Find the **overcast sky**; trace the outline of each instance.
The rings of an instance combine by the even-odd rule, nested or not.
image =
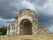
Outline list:
[[[39,24],[43,26],[48,27],[49,31],[49,32],[53,32],[53,0],[0,0],[0,26],[5,26],[10,24],[8,23],[11,23],[14,19],[15,21],[15,18],[18,14],[20,9],[27,8],[28,8],[35,11],[36,13],[37,19],[38,17]]]

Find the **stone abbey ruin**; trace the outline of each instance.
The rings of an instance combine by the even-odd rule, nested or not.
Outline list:
[[[36,19],[35,16],[36,15],[34,11],[29,9],[21,9],[19,12],[18,19],[17,17],[16,22],[13,23],[13,22],[10,24],[7,30],[7,35],[27,35],[40,34],[47,34],[48,33],[48,29],[47,28],[43,28],[42,26],[42,29],[39,25],[37,17]]]

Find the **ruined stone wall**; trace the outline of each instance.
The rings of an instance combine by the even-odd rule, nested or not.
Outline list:
[[[7,31],[7,35],[15,35],[16,33],[16,24],[15,23],[11,23],[8,28]]]
[[[38,33],[43,34],[48,34],[48,28],[44,27],[46,28],[42,27],[44,28],[40,28],[40,32]]]
[[[12,23],[10,24],[10,29],[8,31],[10,30],[10,32],[9,32],[11,35],[15,35],[16,33],[17,35],[21,35],[22,34],[23,35],[25,32],[27,33],[31,31],[28,31],[31,28],[32,34],[34,35],[34,34],[39,34],[40,33],[46,34],[48,30],[46,28],[40,28],[39,23],[38,23],[38,19],[37,18],[35,18],[35,12],[31,10],[28,9],[22,9],[22,10],[21,9],[18,17],[15,23]],[[24,26],[25,23],[30,21],[31,24],[31,27],[29,26],[28,25]],[[26,26],[28,26],[28,28]],[[25,30],[26,29],[26,31]],[[29,27],[30,27],[30,28]],[[27,28],[27,29],[26,28]],[[27,32],[26,31],[27,31]],[[28,35],[28,34],[27,35]]]
[[[21,9],[19,14],[19,18],[21,16],[27,15],[33,17],[35,17],[35,12],[29,9]]]
[[[38,23],[35,17],[35,12],[31,10],[27,9],[23,9],[19,11],[21,12],[20,13],[17,20],[18,20],[18,23],[17,24],[19,29],[18,33],[19,31],[19,35],[22,31],[23,30],[24,31],[23,26],[21,29],[22,24],[24,24],[25,22],[22,22],[23,19],[25,21],[25,19],[30,21],[32,25],[32,34],[37,34],[38,32],[38,26],[39,28]],[[21,22],[23,23],[21,24],[20,25]],[[20,32],[20,30],[21,30],[21,31]],[[27,31],[27,30],[26,29],[26,31]],[[23,32],[23,33],[24,33],[25,32]]]

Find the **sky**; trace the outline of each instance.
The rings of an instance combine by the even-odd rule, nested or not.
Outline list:
[[[16,16],[18,16],[19,12],[20,9],[27,8],[35,11],[36,14],[35,14],[37,17],[39,24],[44,27],[47,27],[50,33],[53,33],[53,0],[0,0],[0,26],[7,26],[12,22],[14,21]]]

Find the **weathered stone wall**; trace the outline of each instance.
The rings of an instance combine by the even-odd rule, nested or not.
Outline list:
[[[1,36],[0,34],[0,40],[53,40],[53,34],[46,34],[48,35],[43,34],[39,34],[37,35],[23,35],[25,36],[22,35],[18,36],[20,35],[16,35],[12,36],[14,35],[11,36],[7,35]]]
[[[24,27],[27,27],[23,25],[25,24],[25,22],[27,22],[26,20],[29,20],[31,22],[32,25],[32,29],[31,30],[32,31],[32,34],[37,34],[38,32],[37,30],[39,26],[38,26],[38,23],[35,17],[35,14],[34,11],[28,9],[22,9],[20,10],[20,15],[19,15],[17,20],[18,20],[17,26],[18,25],[17,27],[19,28],[19,34],[25,33],[25,32],[28,33],[29,30],[28,30],[28,27],[26,31],[24,31],[25,28]],[[24,21],[21,21],[24,20]],[[31,27],[29,26],[31,28]],[[22,26],[22,27],[21,26]],[[24,27],[23,26],[24,26]],[[27,30],[28,30],[28,31]],[[24,32],[23,31],[24,31]],[[27,31],[27,32],[26,31]]]
[[[40,28],[39,32],[40,31],[39,33],[41,34],[45,33],[43,34],[48,34],[48,28],[47,27],[43,28],[45,27],[41,28]]]
[[[11,23],[8,28],[7,31],[7,35],[15,35],[16,33],[16,24],[15,23]]]
[[[45,30],[45,28],[42,29],[42,28],[40,28],[39,24],[38,24],[38,19],[37,18],[35,18],[35,12],[29,9],[21,9],[18,17],[15,23],[12,23],[10,24],[10,29],[7,31],[10,35],[17,35],[18,34],[18,35],[24,35],[25,34],[25,31],[27,35],[29,35],[29,31],[31,33],[30,31],[30,27],[32,32],[32,34],[39,34],[39,33],[42,33],[45,34],[48,30]],[[29,22],[29,20],[32,26],[27,26],[27,25],[24,26],[24,25],[26,22]],[[28,21],[26,21],[27,19]],[[25,30],[25,29],[27,29]],[[27,27],[26,26],[27,26]],[[27,27],[28,27],[28,28]]]
[[[18,17],[25,15],[28,15],[32,17],[35,17],[35,12],[33,10],[27,9],[21,9]]]

